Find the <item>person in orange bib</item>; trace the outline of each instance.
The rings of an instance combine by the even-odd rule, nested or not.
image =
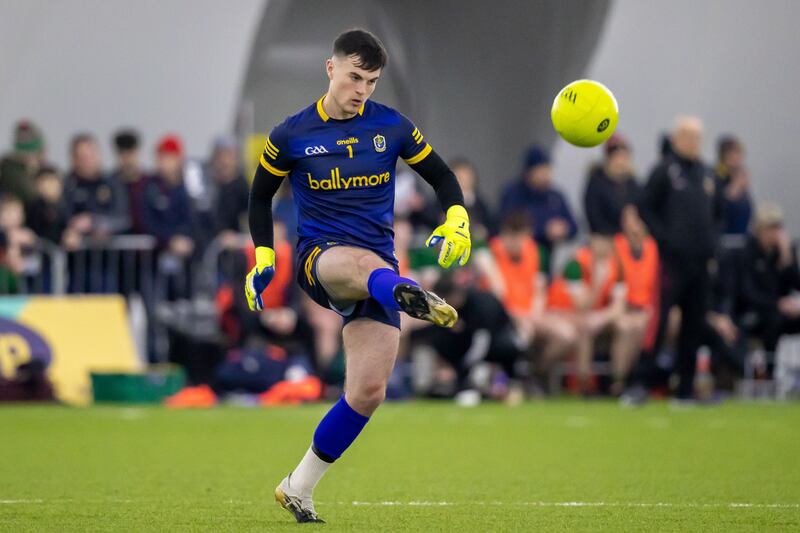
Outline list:
[[[586,393],[590,391],[591,368],[596,338],[603,333],[608,332],[615,336],[617,324],[624,310],[624,289],[620,283],[620,269],[614,254],[613,240],[609,235],[591,234],[589,245],[578,249],[573,260],[566,265],[563,275],[556,278],[551,285],[548,295],[548,306],[551,311],[559,314],[572,322],[578,331],[578,337],[576,354],[577,376],[582,392]]]
[[[621,217],[621,233],[614,237],[614,248],[621,270],[621,277],[626,289],[626,306],[615,325],[616,330],[611,349],[611,358],[613,378],[612,393],[619,394],[623,391],[628,374],[638,358],[643,348],[653,343],[657,327],[658,297],[659,254],[656,242],[650,235],[635,206],[629,205],[623,209]]]
[[[578,336],[577,329],[573,323],[559,313],[547,312],[546,278],[541,269],[539,247],[532,237],[532,226],[525,213],[512,213],[503,222],[499,235],[489,241],[489,253],[477,254],[476,261],[489,288],[502,303],[506,311],[514,322],[523,344],[530,346],[535,342],[542,347],[541,362],[546,363],[559,359],[575,348]]]

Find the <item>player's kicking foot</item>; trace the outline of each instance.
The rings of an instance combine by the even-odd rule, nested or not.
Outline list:
[[[458,315],[455,309],[434,293],[424,290],[418,286],[407,283],[398,283],[394,289],[394,298],[403,311],[411,317],[425,320],[442,327],[452,327],[456,322]]]
[[[290,488],[290,481],[291,473],[275,488],[275,499],[280,505],[294,516],[298,523],[325,523],[325,521],[319,518],[314,508],[311,497],[302,497]]]

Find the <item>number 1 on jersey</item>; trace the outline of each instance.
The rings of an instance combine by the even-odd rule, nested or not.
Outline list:
[[[353,158],[353,152],[351,144],[346,146],[349,156],[349,158]]]

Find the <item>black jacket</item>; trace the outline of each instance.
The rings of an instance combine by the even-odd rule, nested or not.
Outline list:
[[[740,253],[741,262],[739,266],[741,277],[738,289],[739,314],[751,311],[759,313],[776,312],[779,299],[790,294],[794,290],[800,290],[800,273],[795,256],[789,266],[782,268],[779,264],[779,251],[767,252],[761,247],[755,237],[750,236],[744,250]]]
[[[722,191],[712,171],[700,161],[691,161],[671,154],[653,169],[644,190],[642,201],[642,214],[658,244],[663,257],[668,261],[679,261],[683,259],[709,259],[715,254],[722,215]]]
[[[608,235],[620,232],[620,221],[623,208],[629,204],[638,205],[641,192],[641,188],[635,179],[631,176],[621,181],[616,181],[610,178],[602,166],[596,166],[590,173],[584,195],[584,208],[590,231],[594,233],[599,233]]]

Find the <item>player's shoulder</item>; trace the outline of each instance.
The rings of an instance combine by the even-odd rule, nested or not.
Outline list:
[[[316,102],[309,105],[295,113],[287,117],[281,122],[273,128],[273,134],[286,138],[296,135],[309,127],[317,117]]]
[[[410,120],[400,112],[392,107],[369,99],[365,104],[363,114],[368,121],[381,123],[387,126],[402,126],[408,124],[412,124]]]

